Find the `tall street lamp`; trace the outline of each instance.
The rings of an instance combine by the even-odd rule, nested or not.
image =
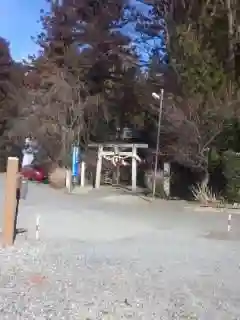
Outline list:
[[[153,198],[155,197],[156,189],[156,181],[158,165],[159,152],[160,142],[161,123],[162,118],[163,102],[164,89],[161,89],[160,95],[154,92],[153,91],[152,96],[154,99],[159,101],[159,105],[158,120],[158,126],[157,135],[156,148],[155,165],[154,169],[153,186],[152,194]]]

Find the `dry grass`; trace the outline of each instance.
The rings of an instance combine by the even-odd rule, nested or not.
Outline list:
[[[210,189],[206,183],[200,183],[202,184],[197,184],[197,185],[192,187],[191,190],[195,200],[199,202],[201,204],[205,206],[214,206],[219,205],[220,201],[217,197],[215,193]]]
[[[49,185],[54,188],[57,189],[63,189],[65,187],[66,179],[66,169],[64,168],[55,168],[54,170],[50,172],[49,177]]]

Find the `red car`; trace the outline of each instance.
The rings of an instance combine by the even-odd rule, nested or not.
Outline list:
[[[22,168],[21,172],[24,178],[28,179],[29,180],[39,182],[43,182],[47,180],[47,176],[42,167],[37,165],[33,165],[31,166],[27,166],[23,168]]]

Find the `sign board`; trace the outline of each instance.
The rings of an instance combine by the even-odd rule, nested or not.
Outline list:
[[[80,148],[77,146],[73,146],[72,153],[72,175],[75,179],[76,178],[79,176],[79,168]]]

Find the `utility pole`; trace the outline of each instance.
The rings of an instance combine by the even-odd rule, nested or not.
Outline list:
[[[161,92],[159,96],[157,93],[152,93],[152,97],[157,100],[159,101],[159,105],[158,120],[157,140],[156,143],[156,152],[155,161],[154,172],[153,183],[153,187],[152,194],[153,198],[155,198],[156,188],[156,181],[158,165],[159,155],[160,142],[161,124],[162,119],[163,101],[164,89],[161,89]]]

